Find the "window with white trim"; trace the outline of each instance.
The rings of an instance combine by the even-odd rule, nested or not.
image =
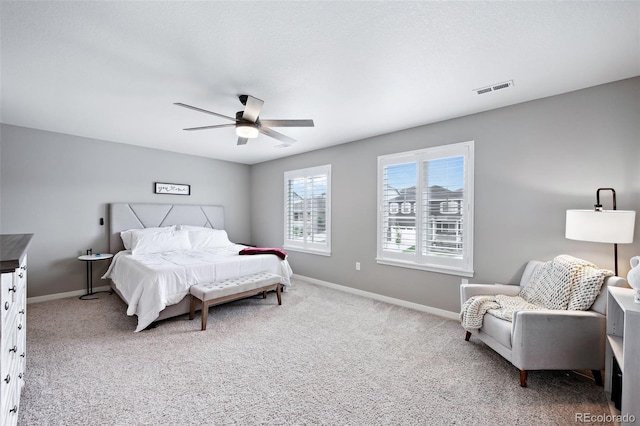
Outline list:
[[[284,248],[291,250],[326,255],[331,255],[331,164],[316,167],[285,172],[284,177],[285,218],[284,229]]]
[[[474,141],[417,150],[378,157],[378,184],[377,263],[413,268],[464,276],[473,276],[473,183]],[[413,208],[397,208],[406,205]]]

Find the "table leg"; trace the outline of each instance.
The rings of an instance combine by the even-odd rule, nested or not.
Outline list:
[[[107,291],[102,291],[94,292],[93,290],[92,275],[93,277],[92,268],[93,261],[86,261],[87,267],[87,293],[84,295],[79,297],[79,299],[84,300],[93,300],[99,298],[97,297],[87,298],[85,297],[100,293],[106,293],[113,294],[113,290]]]
[[[94,294],[92,290],[92,261],[86,261],[87,278],[86,279],[87,288],[87,292],[85,295],[78,297],[82,300],[90,300],[97,299],[97,297],[95,297],[88,299],[83,299],[87,296],[89,296]]]

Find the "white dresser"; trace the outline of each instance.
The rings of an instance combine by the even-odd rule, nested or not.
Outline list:
[[[12,235],[0,235],[0,254],[1,276],[0,309],[1,313],[0,330],[0,425],[13,425],[17,424],[21,390],[25,382],[26,358],[26,293],[27,271],[27,250],[33,234],[14,234]]]

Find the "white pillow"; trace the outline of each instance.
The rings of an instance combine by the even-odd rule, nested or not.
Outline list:
[[[202,228],[198,230],[189,230],[188,233],[190,243],[193,250],[209,248],[216,248],[228,246],[233,244],[228,238],[227,231],[215,229]]]
[[[134,233],[132,239],[132,255],[151,254],[165,252],[190,250],[191,248],[187,231],[168,231],[170,232],[146,233]]]
[[[196,231],[201,230],[209,230],[213,229],[213,228],[201,226],[187,225],[179,225],[176,227],[180,230]]]
[[[138,234],[153,234],[157,233],[175,231],[177,226],[168,226],[166,227],[153,227],[127,230],[120,233],[121,238],[123,242],[124,248],[127,250],[131,250],[132,246],[132,241],[133,235]]]

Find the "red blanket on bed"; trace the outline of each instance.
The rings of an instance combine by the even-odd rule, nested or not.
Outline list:
[[[239,255],[245,255],[268,254],[273,254],[279,257],[284,260],[286,258],[287,254],[285,250],[278,248],[266,248],[248,247],[243,249],[239,253]]]

